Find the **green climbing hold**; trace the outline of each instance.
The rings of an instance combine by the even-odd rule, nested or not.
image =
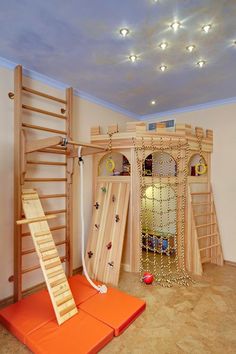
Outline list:
[[[101,187],[102,192],[106,193],[106,188],[105,187]]]

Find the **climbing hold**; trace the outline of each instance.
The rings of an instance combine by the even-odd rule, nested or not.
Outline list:
[[[97,224],[94,225],[97,230],[99,229],[99,225]]]
[[[101,187],[102,192],[106,193],[106,187]]]
[[[115,217],[115,221],[118,222],[119,222],[120,219],[118,214],[116,214]]]
[[[91,251],[88,252],[88,257],[91,258],[92,258],[93,254],[93,252]]]
[[[112,267],[114,267],[114,262],[112,261],[113,262],[108,262],[108,265]]]
[[[106,246],[109,251],[112,247],[112,242],[109,242]]]
[[[142,279],[144,283],[148,285],[149,285],[150,283],[151,285],[154,280],[154,278],[152,274],[148,272],[145,272]]]
[[[207,165],[203,163],[199,163],[195,165],[195,174],[198,175],[202,175],[206,173],[207,171]]]
[[[112,202],[115,202],[116,199],[114,194],[112,197]]]
[[[99,203],[97,201],[94,205],[95,208],[98,209],[99,209]]]

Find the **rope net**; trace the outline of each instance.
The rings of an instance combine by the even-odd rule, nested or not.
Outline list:
[[[180,139],[176,141],[169,138],[156,137],[151,139],[151,145],[147,145],[143,138],[139,141],[133,140],[136,155],[137,167],[139,175],[140,197],[140,278],[141,282],[145,272],[153,274],[154,280],[154,284],[158,284],[162,286],[169,287],[175,284],[187,286],[192,281],[185,268],[184,242],[185,226],[185,216],[186,192],[188,169],[189,146],[187,142]]]

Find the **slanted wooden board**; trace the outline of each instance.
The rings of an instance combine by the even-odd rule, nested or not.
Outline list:
[[[75,315],[78,311],[64,271],[47,221],[40,221],[38,222],[33,222],[28,224],[33,241],[39,260],[40,264],[50,296],[57,320],[59,325]],[[22,202],[24,213],[27,220],[45,216],[37,191],[32,189],[24,189],[22,193]]]
[[[118,284],[125,231],[130,193],[130,186],[129,182],[112,182],[106,181],[104,182],[98,182],[97,187],[92,220],[91,229],[88,241],[86,253],[86,264],[89,274],[92,278],[115,286]]]

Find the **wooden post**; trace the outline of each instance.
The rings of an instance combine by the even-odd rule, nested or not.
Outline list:
[[[22,286],[21,271],[22,267],[21,254],[21,227],[16,225],[16,220],[21,219],[22,212],[21,199],[21,187],[23,183],[21,172],[21,160],[22,162],[21,153],[21,141],[22,119],[22,67],[18,65],[15,69],[14,76],[14,138],[14,217],[13,221],[14,225],[14,301],[20,301],[22,294]]]
[[[66,255],[67,259],[66,266],[66,272],[67,276],[71,276],[73,271],[73,241],[72,208],[72,186],[73,164],[73,158],[66,155],[66,162],[67,166],[66,171],[67,178],[66,185],[66,227]],[[72,135],[71,131],[72,127],[73,111],[73,89],[69,87],[66,91],[66,96],[67,106],[66,104],[67,116],[66,124],[67,138],[68,140],[72,140]]]

